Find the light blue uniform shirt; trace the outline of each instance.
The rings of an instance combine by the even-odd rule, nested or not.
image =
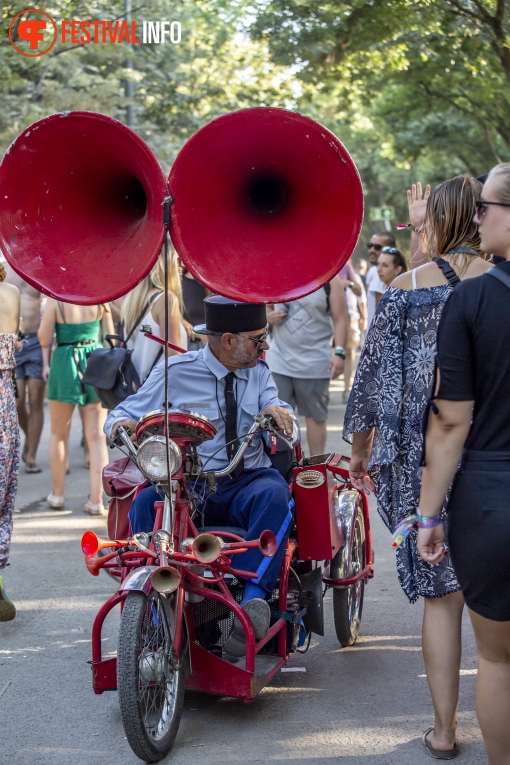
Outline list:
[[[223,470],[229,463],[225,446],[212,456],[225,442],[225,378],[229,370],[221,364],[207,345],[204,349],[172,357],[168,360],[169,408],[191,410],[208,418],[217,428],[217,435],[211,440],[200,445],[197,450],[200,456],[204,470]],[[255,416],[268,406],[281,406],[293,414],[290,406],[279,399],[277,388],[265,361],[258,361],[255,367],[236,370],[235,390],[237,405],[237,433],[239,437],[247,433],[253,424]],[[137,393],[129,397],[108,415],[103,431],[109,436],[116,421],[123,419],[138,419],[152,411],[164,409],[165,370],[164,365],[155,367]],[[269,467],[271,463],[263,449],[262,434],[258,434],[244,456],[244,469]],[[290,448],[299,441],[299,425],[293,415],[295,425],[293,436],[287,439]],[[285,448],[283,440],[278,437],[277,446],[278,452]]]

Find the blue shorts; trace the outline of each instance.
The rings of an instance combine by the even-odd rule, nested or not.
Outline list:
[[[21,348],[15,353],[16,369],[16,379],[22,379],[31,378],[42,379],[43,360],[42,357],[42,349],[37,337],[37,333],[27,333],[24,340]]]

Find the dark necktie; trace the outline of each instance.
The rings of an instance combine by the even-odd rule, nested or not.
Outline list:
[[[240,445],[237,439],[237,405],[234,388],[235,372],[229,372],[225,379],[225,399],[226,405],[225,432],[227,455],[230,462]],[[244,460],[243,458],[231,475],[236,479],[244,468]]]

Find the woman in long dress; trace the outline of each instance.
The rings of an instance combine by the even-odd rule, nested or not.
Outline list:
[[[435,188],[428,199],[422,235],[422,247],[433,261],[399,276],[383,296],[366,338],[345,416],[344,436],[353,443],[350,473],[353,485],[363,491],[376,493],[378,512],[392,533],[405,517],[415,512],[421,489],[422,421],[433,384],[438,325],[441,314],[456,282],[482,275],[490,266],[481,258],[480,240],[473,220],[482,185],[466,174],[444,182]],[[438,751],[441,759],[453,758],[458,753],[455,742],[461,649],[461,619],[464,602],[449,556],[435,567],[421,560],[416,547],[416,532],[412,532],[397,550],[396,561],[399,582],[411,602],[424,597],[422,649],[435,714],[434,725],[423,734],[423,743],[434,757]]]
[[[20,323],[20,292],[14,285],[5,283],[6,271],[0,263],[0,464],[1,468],[0,473],[0,621],[8,621],[14,619],[16,612],[15,606],[7,596],[2,573],[9,564],[9,553],[13,524],[13,511],[18,482],[18,475],[20,455],[20,438],[13,375],[16,366],[14,356],[18,343],[18,331]]]

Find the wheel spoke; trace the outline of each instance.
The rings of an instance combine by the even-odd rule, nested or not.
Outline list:
[[[148,596],[138,591],[129,594],[124,609],[119,637],[118,668],[119,699],[125,732],[133,751],[142,759],[150,760],[159,759],[170,750],[177,731],[183,703],[184,681],[182,661],[175,665],[174,660],[173,641],[176,623],[175,614],[175,597],[168,598],[154,591]]]

